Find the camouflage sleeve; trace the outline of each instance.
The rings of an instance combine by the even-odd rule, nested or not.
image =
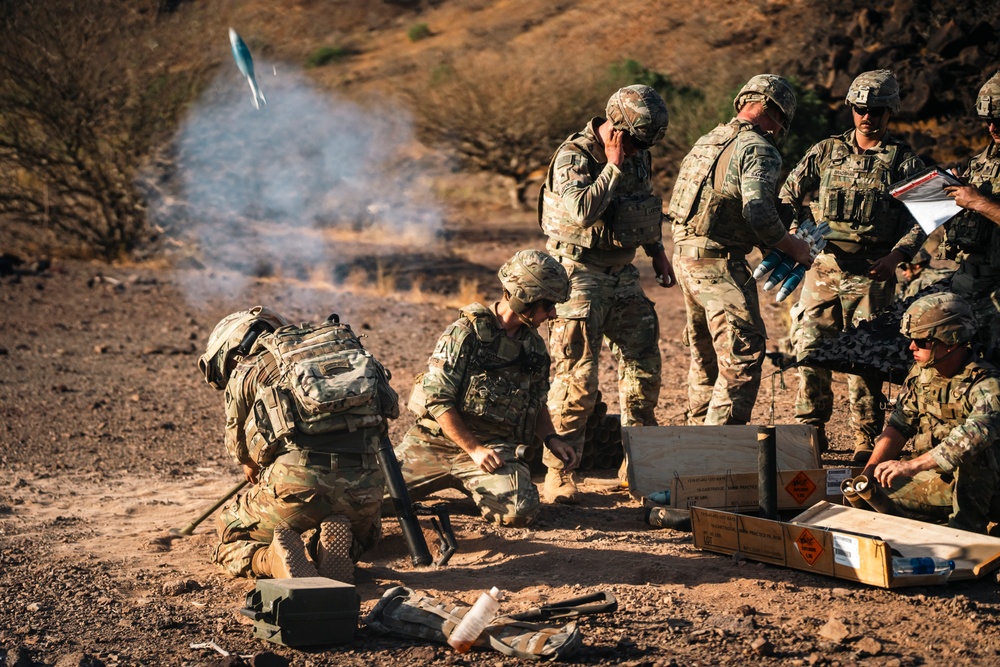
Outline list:
[[[731,162],[726,185],[731,178],[736,181],[743,204],[743,216],[764,245],[772,247],[782,239],[787,231],[779,216],[777,208],[777,181],[781,168],[781,157],[777,149],[760,136],[750,132],[742,132],[739,138],[736,152],[739,157]]]
[[[946,438],[930,451],[931,456],[943,471],[952,471],[969,458],[1000,442],[1000,381],[995,377],[987,377],[974,384],[967,395],[971,410],[963,423],[953,428]]]
[[[450,326],[439,339],[428,363],[429,367],[423,378],[423,389],[426,400],[425,406],[430,415],[435,419],[441,414],[453,408],[460,409],[462,400],[461,392],[465,383],[466,372],[477,340],[474,333],[462,319]]]
[[[556,157],[553,167],[552,192],[561,197],[567,210],[584,228],[588,228],[598,221],[611,202],[614,189],[621,175],[621,169],[610,163],[605,164],[595,180],[591,178],[591,158],[578,150],[564,146]]]
[[[893,427],[901,433],[907,441],[917,434],[920,416],[916,398],[915,387],[920,368],[914,365],[904,382],[893,411],[888,421],[888,425]]]
[[[790,207],[795,220],[801,221],[803,214],[810,214],[810,208],[804,205],[805,199],[808,195],[816,193],[820,183],[821,165],[824,149],[824,142],[820,142],[812,147],[795,166],[789,174],[781,189],[779,197],[782,205]]]
[[[892,250],[900,250],[907,260],[911,260],[927,238],[926,234],[906,207],[896,203],[903,210],[900,223],[901,237]],[[910,150],[901,161],[896,180],[901,180],[909,177],[924,168],[924,162]]]
[[[245,428],[248,415],[256,396],[256,383],[252,381],[252,374],[247,372],[252,366],[244,365],[236,368],[225,389],[225,413],[226,417],[225,434],[225,444],[228,454],[240,465],[251,463],[246,441]]]

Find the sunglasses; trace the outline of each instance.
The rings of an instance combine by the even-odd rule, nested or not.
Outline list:
[[[987,127],[994,126],[1000,127],[1000,118],[985,118],[984,121]]]
[[[883,117],[888,111],[888,107],[866,107],[855,105],[851,105],[852,110],[859,116],[867,116],[872,120]]]
[[[917,348],[922,350],[926,350],[931,348],[935,342],[935,339],[931,338],[924,338],[920,339],[912,339],[912,341]]]
[[[649,150],[653,145],[642,141],[637,138],[631,133],[626,131],[625,134],[628,140],[636,149],[641,150]]]

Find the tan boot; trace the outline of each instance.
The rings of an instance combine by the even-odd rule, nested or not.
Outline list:
[[[317,570],[308,559],[305,547],[299,534],[289,528],[280,526],[275,528],[271,544],[267,547],[260,549],[254,554],[252,562],[252,571],[259,577],[281,578],[314,577],[318,576]]]
[[[561,503],[574,504],[579,502],[577,488],[572,473],[561,469],[557,469],[549,468],[546,475],[544,485],[544,494],[547,502],[552,503]]]
[[[321,522],[319,539],[316,549],[319,576],[325,577],[345,583],[354,583],[354,563],[350,556],[350,552],[353,540],[353,535],[350,521],[342,515],[330,515]]]
[[[859,467],[864,467],[868,462],[873,452],[874,446],[873,438],[864,433],[858,433],[855,438],[854,445],[854,450],[852,460],[855,465]]]

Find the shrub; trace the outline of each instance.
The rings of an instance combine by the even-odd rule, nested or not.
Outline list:
[[[350,55],[350,51],[344,47],[324,46],[319,48],[309,55],[306,62],[306,67],[311,68],[320,67],[342,60]]]
[[[426,23],[418,23],[413,25],[408,29],[407,34],[410,41],[415,42],[425,39],[432,36],[430,29]]]

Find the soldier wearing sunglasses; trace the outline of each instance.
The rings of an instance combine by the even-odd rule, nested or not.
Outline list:
[[[987,148],[972,159],[964,175],[968,185],[947,187],[946,191],[964,211],[945,224],[946,256],[960,261],[959,269],[952,278],[951,290],[969,301],[979,321],[977,339],[985,355],[995,363],[1000,360],[1000,346],[997,341],[1000,336],[1000,231],[996,228],[1000,221],[1000,157],[1000,71],[989,79],[979,92],[976,105],[976,113],[985,124],[991,140]]]
[[[990,522],[1000,521],[1000,398],[1000,370],[976,356],[969,344],[975,334],[976,321],[969,303],[953,293],[936,293],[916,300],[904,313],[899,331],[909,339],[914,362],[885,429],[876,441],[874,452],[863,473],[889,490],[889,496],[897,507],[916,518],[984,534]],[[900,456],[907,442],[912,442],[913,455],[902,461]]]
[[[895,270],[900,263],[911,260],[926,236],[903,206],[888,194],[889,185],[922,170],[923,164],[908,145],[889,134],[888,123],[900,105],[898,83],[890,70],[865,71],[852,82],[845,101],[851,109],[855,127],[844,133],[824,140],[812,147],[791,172],[779,195],[783,203],[791,206],[799,223],[810,216],[831,226],[827,244],[806,275],[800,297],[792,312],[797,354],[799,360],[850,325],[870,318],[873,313],[890,305],[895,291]],[[884,421],[882,382],[879,378],[851,375],[848,380],[851,426],[856,435],[853,460],[864,464],[872,450],[874,438],[881,432]],[[795,409],[798,422],[817,426],[822,449],[826,447],[825,425],[832,415],[831,371],[802,365]]]

